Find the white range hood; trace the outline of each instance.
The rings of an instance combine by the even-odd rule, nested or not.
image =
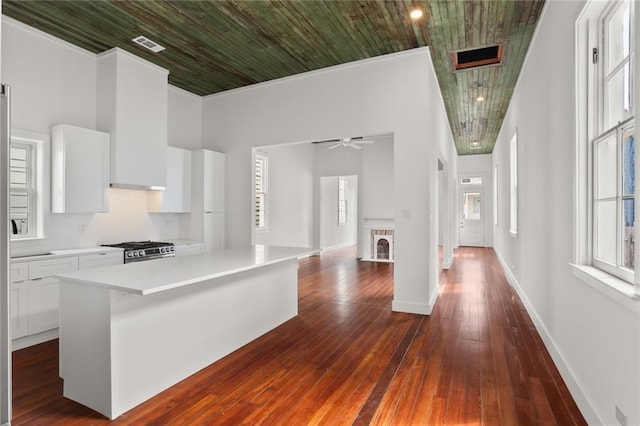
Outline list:
[[[111,187],[132,189],[159,190],[166,188],[167,113],[168,109],[168,71],[121,49],[115,48],[98,55],[97,129],[111,133]]]

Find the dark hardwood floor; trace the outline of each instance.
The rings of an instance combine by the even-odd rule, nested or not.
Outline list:
[[[91,425],[108,424],[193,425],[247,424],[406,425],[448,424],[453,425],[586,425],[518,297],[510,287],[492,249],[460,248],[451,269],[442,275],[443,290],[431,317],[391,312],[393,264],[356,261],[351,249],[301,261],[299,273],[299,316],[126,413],[112,422],[89,409],[62,397],[62,380],[58,378],[58,341],[53,341],[14,352],[13,425]]]

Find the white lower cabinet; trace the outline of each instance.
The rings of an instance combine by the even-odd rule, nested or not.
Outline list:
[[[21,348],[27,346],[47,340],[37,336],[29,337],[58,328],[59,322],[59,281],[51,276],[81,269],[87,269],[120,264],[124,263],[122,251],[116,252],[101,252],[72,256],[12,263],[11,268],[10,301],[11,335],[12,339],[28,337],[28,342],[22,342]]]
[[[23,283],[27,289],[27,308],[26,312],[28,320],[28,335],[32,335],[57,328],[59,319],[59,284],[58,280],[51,277],[56,274],[74,271],[78,269],[78,256],[66,257],[32,261],[28,263],[28,273],[29,279]]]
[[[54,278],[49,277],[26,281],[28,284],[28,326],[29,334],[35,334],[54,329],[58,327],[59,315],[59,281]]]
[[[116,252],[101,252],[93,254],[83,255],[79,257],[78,266],[80,270],[89,269],[107,266],[122,264],[124,257],[122,251]]]
[[[14,339],[23,337],[29,334],[28,321],[28,287],[25,280],[20,282],[10,284],[10,307],[11,333],[11,337]]]
[[[181,256],[190,255],[202,253],[204,252],[204,243],[195,242],[193,243],[175,243],[175,256]]]

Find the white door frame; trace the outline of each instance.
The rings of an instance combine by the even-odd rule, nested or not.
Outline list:
[[[487,209],[485,209],[484,188],[483,186],[473,186],[460,186],[458,193],[459,205],[458,214],[459,240],[459,246],[467,246],[484,247],[486,242],[485,227],[485,218],[484,216]],[[465,193],[480,193],[480,219],[478,224],[481,237],[479,241],[475,242],[465,241],[462,230],[465,225],[463,215],[464,203],[463,198]]]

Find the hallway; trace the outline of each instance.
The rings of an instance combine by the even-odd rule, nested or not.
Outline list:
[[[301,260],[299,272],[299,316],[183,381],[111,422],[94,412],[62,397],[62,382],[57,375],[57,340],[14,352],[14,425],[184,424],[260,424],[405,425],[414,424],[559,425],[586,424],[581,416],[517,296],[508,284],[491,248],[459,248],[451,269],[444,275],[440,298],[431,317],[391,312],[393,264],[357,261],[352,248]]]

